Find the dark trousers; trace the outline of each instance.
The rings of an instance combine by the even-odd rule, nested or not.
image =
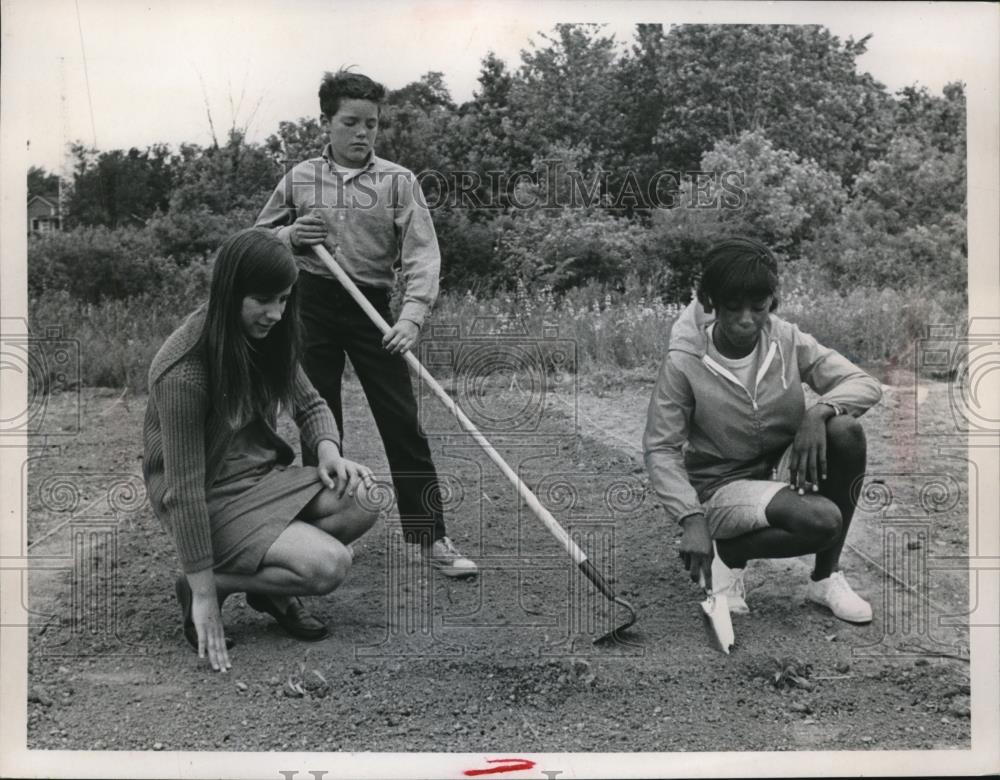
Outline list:
[[[437,475],[426,437],[419,424],[417,405],[407,364],[402,356],[389,353],[382,345],[383,335],[336,279],[300,272],[297,288],[305,342],[303,365],[311,381],[332,410],[342,436],[344,432],[341,390],[345,356],[350,359],[364,391],[382,440],[390,467],[405,540],[412,543],[437,539],[446,535]],[[388,322],[393,323],[389,309],[389,291],[375,288],[361,288],[365,296]],[[315,453],[302,456],[306,465],[316,465]]]

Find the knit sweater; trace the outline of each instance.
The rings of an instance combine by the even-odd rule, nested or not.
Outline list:
[[[202,306],[190,315],[180,327],[168,337],[152,361],[149,373],[149,397],[144,424],[144,451],[143,473],[149,498],[155,514],[174,539],[184,572],[194,572],[211,567],[214,563],[209,517],[206,500],[207,490],[214,482],[236,433],[225,419],[212,407],[208,366],[204,351],[196,347],[204,324],[206,307]],[[312,385],[300,366],[294,387],[292,416],[300,431],[303,451],[315,450],[322,439],[330,440],[339,445],[339,433],[331,411]],[[278,463],[286,465],[294,459],[293,448],[275,431],[275,420],[265,420],[265,432],[278,454]]]

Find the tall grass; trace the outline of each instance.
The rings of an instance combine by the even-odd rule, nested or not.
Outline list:
[[[915,343],[927,335],[929,327],[937,325],[962,326],[968,319],[967,294],[922,286],[899,288],[861,286],[835,291],[810,277],[810,273],[801,267],[783,274],[779,314],[814,336],[822,343],[840,352],[855,362],[870,368],[913,366]]]
[[[460,336],[495,336],[499,339],[568,340],[575,344],[577,372],[587,372],[603,368],[635,369],[659,360],[666,348],[672,323],[683,307],[676,303],[666,303],[657,297],[641,292],[626,294],[593,283],[575,288],[558,297],[547,285],[530,292],[522,283],[513,292],[480,299],[471,293],[442,295],[433,315],[433,325],[458,326]]]
[[[110,300],[95,304],[82,302],[63,291],[44,294],[31,302],[30,323],[33,333],[52,325],[60,326],[65,339],[76,341],[80,349],[80,384],[86,386],[128,388],[133,392],[141,393],[147,390],[147,373],[152,359],[162,343],[179,324],[188,311],[177,299],[166,300],[158,296],[147,295],[121,300]]]
[[[457,335],[535,341],[542,344],[569,340],[575,345],[576,363],[564,367],[583,375],[626,373],[653,377],[666,350],[671,326],[683,305],[662,300],[634,278],[626,283],[624,292],[591,283],[557,295],[548,287],[529,290],[522,285],[510,293],[487,297],[455,293],[443,293],[422,338],[435,338],[443,326],[459,327]],[[839,294],[805,277],[792,275],[784,283],[779,314],[858,363],[871,368],[908,365],[912,359],[914,342],[932,325],[964,322],[967,304],[962,294],[937,291],[858,288]],[[81,352],[81,383],[85,386],[127,387],[135,393],[146,392],[148,364],[166,337],[202,299],[207,289],[201,281],[167,292],[93,304],[82,303],[65,292],[46,292],[31,301],[30,316],[34,331],[58,324],[66,337],[78,340]]]
[[[471,295],[443,295],[434,313],[434,322],[455,323],[467,334],[476,318],[492,318],[500,335],[537,337],[548,331],[576,343],[580,373],[615,370],[656,371],[669,343],[670,327],[684,306],[656,298],[633,279],[626,285],[627,293],[592,284],[576,288],[558,299],[547,287],[530,292],[522,288],[510,294],[483,300]],[[895,290],[861,286],[839,294],[822,283],[793,275],[783,284],[778,315],[799,325],[801,329],[860,364],[871,369],[912,364],[914,344],[933,325],[965,322],[967,303],[963,294],[921,289]]]

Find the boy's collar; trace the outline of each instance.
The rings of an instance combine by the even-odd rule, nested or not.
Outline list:
[[[331,170],[336,170],[332,152],[331,144],[327,143],[324,147],[321,155]],[[370,151],[365,162],[357,171],[360,172],[366,170],[374,165],[376,158],[373,151]]]

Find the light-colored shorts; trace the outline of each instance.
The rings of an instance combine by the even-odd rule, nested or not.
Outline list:
[[[729,539],[769,526],[766,516],[766,509],[771,500],[780,490],[789,486],[791,476],[790,471],[791,445],[788,446],[773,471],[771,480],[735,480],[719,488],[703,506],[711,537],[715,539]]]

